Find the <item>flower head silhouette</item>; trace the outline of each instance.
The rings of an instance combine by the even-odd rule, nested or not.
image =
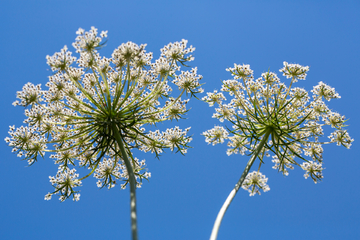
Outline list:
[[[218,105],[212,118],[217,118],[220,122],[229,121],[227,128],[219,126],[204,132],[205,141],[214,145],[226,141],[228,147],[227,154],[247,154],[251,157],[243,173],[219,214],[213,230],[212,239],[216,239],[217,232],[223,215],[238,190],[242,187],[250,192],[250,197],[256,193],[260,194],[260,188],[268,192],[267,178],[260,173],[260,169],[266,158],[272,156],[273,167],[285,175],[289,174],[288,170],[298,166],[305,170],[304,178],[311,177],[315,183],[322,179],[323,150],[322,145],[334,142],[349,149],[353,140],[345,129],[345,117],[336,112],[331,111],[324,102],[340,97],[333,88],[322,82],[317,85],[311,90],[312,96],[303,88],[291,86],[299,80],[305,80],[309,67],[284,62],[284,67],[279,70],[285,77],[291,79],[289,86],[281,82],[276,74],[269,71],[262,74],[260,78],[254,80],[253,73],[249,65],[239,65],[235,64],[233,68],[227,68],[235,79],[223,81],[220,93],[216,91],[208,93],[203,99],[211,106]],[[325,126],[329,126],[335,130],[328,137],[329,141],[323,139]],[[252,173],[248,172],[256,159],[259,159],[258,170]],[[225,103],[227,94],[231,98],[229,102]]]
[[[70,197],[77,201],[81,197],[77,189],[84,179],[92,175],[98,179],[97,186],[111,188],[123,180],[122,189],[130,182],[133,229],[133,237],[136,232],[135,188],[140,186],[142,180],[151,177],[145,166],[145,160],[141,161],[133,156],[132,149],[155,153],[157,157],[166,149],[185,154],[192,139],[188,134],[190,127],[183,130],[176,126],[161,132],[160,130],[146,131],[145,126],[180,118],[187,112],[186,105],[190,99],[181,99],[185,95],[193,96],[203,91],[198,81],[203,77],[197,74],[197,68],[193,68],[189,71],[180,71],[181,67],[194,59],[191,54],[196,48],[188,47],[186,40],[168,44],[162,49],[160,58],[152,62],[153,55],[145,51],[145,44],[140,45],[130,42],[122,44],[113,51],[111,58],[101,57],[99,51],[105,44],[104,40],[107,36],[107,31],[101,32],[99,36],[96,27],[87,32],[80,28],[73,46],[79,54],[79,59],[73,56],[66,46],[52,56],[46,56],[47,62],[54,73],[46,84],[47,90],[43,90],[40,85],[28,83],[17,94],[18,100],[12,105],[25,107],[25,125],[18,128],[10,126],[9,135],[5,140],[17,155],[27,160],[30,165],[35,163],[39,157],[44,157],[45,153],[50,153],[50,157],[59,165],[57,175],[49,179],[54,188],[53,192],[46,194],[45,199],[49,200],[55,194],[60,195],[61,202]],[[77,166],[88,169],[89,173],[81,178],[76,171]],[[170,83],[177,89],[175,95]]]

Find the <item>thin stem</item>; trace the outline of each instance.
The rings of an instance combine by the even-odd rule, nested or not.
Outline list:
[[[112,124],[112,126],[114,133],[115,138],[119,146],[120,150],[122,156],[121,157],[124,161],[129,177],[130,189],[130,202],[131,220],[132,240],[138,240],[137,229],[137,222],[136,201],[136,181],[132,165],[127,155],[125,147],[116,124]]]
[[[216,240],[217,238],[218,233],[223,217],[233,199],[240,188],[254,162],[261,151],[265,143],[266,143],[271,132],[271,130],[267,130],[264,136],[255,150],[252,155],[252,156],[246,166],[244,171],[241,176],[239,180],[236,184],[234,188],[230,193],[220,210],[215,221],[210,238],[210,240]]]

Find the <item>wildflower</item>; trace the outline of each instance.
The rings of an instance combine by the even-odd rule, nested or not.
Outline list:
[[[287,176],[290,168],[294,170],[294,166],[300,166],[305,172],[304,178],[311,177],[315,183],[322,179],[323,145],[335,142],[340,145],[350,148],[353,141],[346,130],[344,130],[346,117],[330,110],[324,102],[336,98],[340,98],[339,94],[334,89],[322,82],[313,88],[311,97],[305,89],[291,86],[298,80],[305,80],[310,67],[284,62],[284,67],[280,69],[284,76],[291,79],[289,86],[281,82],[275,73],[269,71],[262,74],[260,78],[254,80],[253,73],[249,65],[236,65],[232,68],[225,69],[233,75],[234,79],[223,81],[221,92],[208,93],[203,99],[211,107],[217,104],[216,113],[212,116],[222,122],[229,121],[228,132],[221,126],[217,126],[203,133],[206,142],[214,145],[228,140],[227,154],[247,154],[252,156],[238,182],[221,209],[215,223],[212,234],[210,239],[215,239],[224,213],[240,187],[249,191],[251,197],[256,193],[260,194],[260,189],[268,192],[267,178],[259,172],[266,157],[272,156],[273,168]],[[329,135],[330,142],[320,141],[324,135],[324,126],[328,126],[336,130]],[[258,171],[250,173],[249,172],[256,159],[259,159]],[[227,92],[230,97],[230,102],[225,104]],[[221,135],[219,129],[226,131],[226,135]]]
[[[226,138],[227,138],[228,134],[228,132],[223,127],[219,126],[215,126],[214,128],[207,131],[202,134],[206,137],[206,140],[204,140],[208,143],[212,143],[212,145],[214,145],[218,143],[223,143]]]
[[[309,68],[310,67],[306,66],[305,67],[298,64],[288,64],[288,63],[284,61],[283,64],[284,66],[281,70],[280,68],[280,72],[283,72],[283,76],[284,76],[287,78],[291,78],[292,80],[292,82],[297,82],[297,79],[305,80],[308,70],[309,72]]]
[[[309,176],[313,179],[314,183],[316,183],[323,178],[322,173],[323,168],[321,163],[314,162],[312,161],[308,161],[310,162],[305,162],[301,164],[301,166],[306,172],[304,175],[304,176],[306,180]]]
[[[249,173],[246,177],[242,185],[242,188],[249,191],[250,195],[250,196],[254,196],[256,193],[260,195],[261,195],[259,189],[261,189],[265,192],[270,190],[269,186],[266,184],[268,179],[262,174],[258,172],[254,171],[254,172]]]
[[[17,94],[18,100],[12,105],[25,107],[25,127],[10,126],[9,135],[5,140],[17,155],[27,160],[30,165],[35,163],[39,156],[44,157],[45,153],[51,153],[50,157],[60,166],[55,177],[50,177],[50,181],[56,190],[45,195],[45,200],[49,200],[53,195],[59,194],[61,202],[70,197],[77,202],[81,196],[75,188],[81,186],[83,180],[92,175],[97,179],[97,186],[112,188],[120,181],[123,189],[130,183],[133,236],[136,240],[136,221],[135,188],[141,186],[141,181],[151,176],[145,167],[145,160],[140,161],[132,155],[132,149],[138,149],[145,152],[150,151],[156,153],[157,158],[164,149],[186,153],[191,137],[187,135],[190,127],[183,131],[178,127],[162,131],[146,131],[144,126],[174,119],[180,119],[187,112],[186,105],[190,99],[180,99],[189,93],[193,96],[203,91],[199,82],[203,76],[197,74],[197,68],[179,73],[182,65],[194,59],[190,54],[195,50],[192,46],[187,47],[187,40],[171,43],[163,48],[159,59],[152,63],[153,54],[145,51],[146,44],[140,45],[130,42],[122,44],[113,52],[110,58],[100,56],[99,51],[105,44],[104,38],[107,37],[107,31],[102,31],[99,37],[97,28],[93,27],[87,32],[81,28],[76,32],[77,36],[73,45],[80,58],[75,58],[66,46],[52,56],[46,56],[47,62],[54,73],[46,84],[47,90],[43,90],[40,85],[27,84]],[[81,178],[76,171],[77,166],[88,169],[89,173]],[[172,96],[171,81],[179,90],[177,95]]]

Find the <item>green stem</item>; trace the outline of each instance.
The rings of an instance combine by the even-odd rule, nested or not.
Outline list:
[[[256,148],[251,157],[245,168],[245,169],[241,176],[239,180],[236,184],[234,188],[230,193],[220,210],[215,221],[210,238],[210,240],[216,240],[217,238],[218,233],[223,217],[233,199],[240,188],[248,173],[251,167],[259,154],[263,148],[264,144],[266,143],[271,132],[271,130],[267,130],[264,136],[257,147]]]
[[[121,157],[124,161],[128,174],[129,178],[130,190],[130,204],[131,218],[131,222],[132,240],[138,240],[137,229],[137,221],[136,200],[136,180],[133,169],[132,164],[129,159],[124,145],[117,126],[115,125],[117,124],[112,124],[112,126],[115,138],[119,146],[121,154]]]

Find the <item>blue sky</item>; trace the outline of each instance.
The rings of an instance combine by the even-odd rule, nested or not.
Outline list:
[[[108,44],[100,53],[110,58],[111,52],[122,43],[132,41],[139,44],[147,43],[147,51],[152,51],[157,58],[161,48],[168,43],[185,39],[196,48],[195,61],[190,64],[198,67],[198,73],[204,76],[203,80],[205,91],[219,90],[221,81],[232,78],[224,69],[237,64],[250,64],[256,78],[269,69],[276,72],[282,67],[283,61],[311,66],[306,81],[297,82],[297,86],[311,90],[320,80],[335,88],[343,98],[329,102],[330,108],[346,116],[349,120],[348,132],[355,140],[350,150],[334,145],[324,145],[324,180],[316,185],[309,179],[305,180],[301,169],[292,170],[287,178],[271,168],[273,163],[267,161],[261,170],[269,179],[270,191],[259,196],[250,197],[244,190],[240,190],[224,218],[218,239],[360,239],[359,173],[360,167],[358,158],[360,128],[358,124],[360,99],[358,74],[360,62],[360,3],[356,1],[269,1],[59,1],[25,1],[15,0],[0,2],[1,61],[1,109],[0,136],[6,138],[9,125],[21,126],[24,118],[23,109],[11,105],[22,86],[28,82],[45,85],[50,74],[45,57],[59,51],[65,44],[72,50],[71,44],[79,27],[89,30],[91,26],[108,31]],[[147,166],[153,177],[138,190],[139,239],[157,240],[164,239],[180,240],[208,239],[217,213],[245,167],[248,157],[239,155],[227,157],[225,144],[213,146],[206,144],[201,133],[213,127],[218,121],[211,118],[214,109],[208,107],[206,103],[193,99],[188,103],[191,107],[186,120],[171,123],[184,128],[190,126],[193,136],[192,149],[184,156],[167,152],[158,161],[153,155],[135,152],[138,158],[147,160]],[[47,178],[56,174],[56,167],[50,159],[46,158],[29,167],[12,153],[4,141],[0,146],[1,150],[0,180],[1,184],[0,207],[0,239],[130,239],[129,198],[128,189],[98,190],[95,179],[84,180],[81,189],[81,200],[77,202],[68,201],[61,203],[55,198],[50,201],[44,201],[44,195],[53,189]]]

